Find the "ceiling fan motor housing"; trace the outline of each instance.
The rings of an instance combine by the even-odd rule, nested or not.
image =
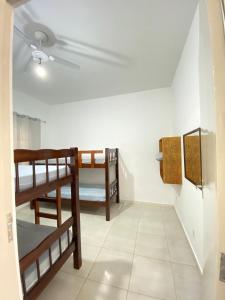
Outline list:
[[[49,58],[47,54],[40,50],[36,50],[32,51],[32,53],[33,61],[40,64],[45,63],[49,60]]]

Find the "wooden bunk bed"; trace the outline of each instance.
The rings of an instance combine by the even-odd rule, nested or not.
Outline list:
[[[62,224],[58,224],[58,228],[29,223],[18,220],[17,227],[19,261],[23,294],[24,300],[36,299],[42,291],[73,252],[73,267],[79,269],[82,263],[81,254],[80,220],[79,201],[78,148],[73,149],[59,150],[14,150],[15,176],[15,198],[16,206],[19,206],[54,190],[57,190],[57,201],[60,202],[60,191],[62,186],[66,185],[70,185],[71,193],[71,217]],[[48,164],[53,158],[56,162],[55,166]],[[62,159],[66,160],[64,165],[58,163]],[[45,161],[45,165],[37,165],[41,161]],[[49,218],[56,218],[52,215],[48,215]]]
[[[78,160],[79,168],[82,169],[86,168],[91,169],[104,169],[105,177],[105,181],[103,185],[80,184],[79,189],[79,197],[81,206],[99,207],[105,207],[106,215],[106,221],[110,221],[110,204],[114,198],[118,204],[120,200],[119,195],[119,150],[106,148],[105,151],[101,150],[80,150],[78,153]],[[40,202],[53,202],[56,204],[56,217],[58,225],[60,225],[61,219],[61,206],[61,202],[54,202],[58,200],[57,199],[57,191],[53,191],[44,197],[38,198],[33,201],[33,205],[35,209],[36,223],[39,224],[40,222],[40,217],[44,217],[46,215],[40,212]],[[61,192],[62,200],[71,199],[70,189],[66,186],[64,186]],[[115,178],[111,181],[110,175],[110,171],[111,167],[115,167]]]

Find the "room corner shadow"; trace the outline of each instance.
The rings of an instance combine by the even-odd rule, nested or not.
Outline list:
[[[127,167],[125,162],[120,153],[119,155],[119,169],[120,187],[120,198],[125,201],[127,201],[134,202],[135,200],[134,178],[134,176],[132,175]]]

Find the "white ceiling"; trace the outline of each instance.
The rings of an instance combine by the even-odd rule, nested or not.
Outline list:
[[[45,80],[39,78],[29,68],[25,69],[31,50],[18,36],[14,35],[14,88],[31,95],[50,104],[62,103],[127,93],[143,90],[165,87],[171,84],[195,10],[197,0],[114,0],[110,1],[102,0],[31,0],[26,6],[16,9],[15,23],[23,27],[29,22],[29,17],[34,21],[45,25],[53,31],[57,36],[64,36],[73,40],[77,48],[76,54],[61,51],[57,48],[48,48],[49,52],[53,51],[64,58],[73,61],[81,66],[81,70],[72,70],[66,67],[53,63],[46,65],[48,75]]]

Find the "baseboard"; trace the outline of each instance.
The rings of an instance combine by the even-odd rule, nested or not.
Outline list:
[[[192,244],[187,231],[184,225],[180,216],[180,215],[175,207],[174,208],[176,213],[179,220],[184,231],[186,237],[191,248],[192,252],[194,256],[199,270],[202,275],[203,275],[203,269],[200,263],[197,255]]]

